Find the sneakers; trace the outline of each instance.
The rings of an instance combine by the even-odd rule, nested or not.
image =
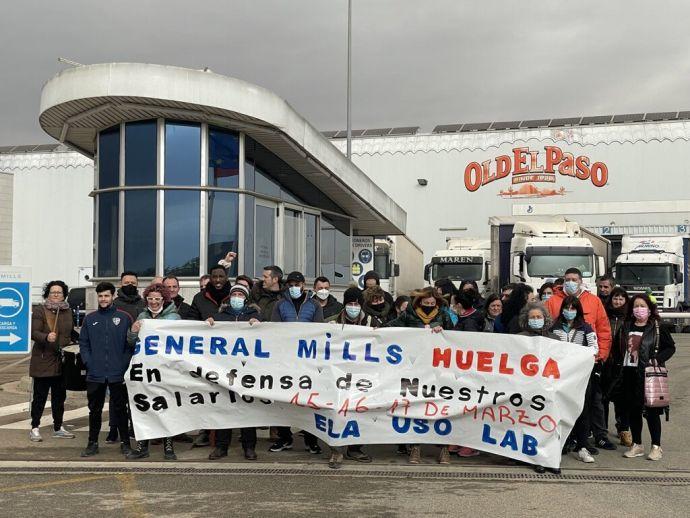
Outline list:
[[[445,446],[440,449],[440,451],[438,457],[438,463],[443,465],[447,465],[450,464],[450,454],[448,449],[449,448]]]
[[[615,445],[605,437],[604,437],[597,439],[595,442],[596,447],[602,449],[611,451],[615,451],[617,449]]]
[[[254,448],[245,448],[244,451],[244,456],[246,460],[253,461],[257,460],[258,457]]]
[[[119,436],[117,427],[111,427],[109,432],[106,438],[106,444],[116,444],[118,441],[118,436]]]
[[[416,445],[412,446],[411,446],[409,455],[408,459],[408,463],[413,464],[419,464],[421,460],[421,453],[420,446]]]
[[[62,426],[59,430],[55,430],[52,435],[53,438],[70,439],[74,439],[76,435],[68,431],[63,427]]]
[[[278,452],[286,450],[291,450],[293,447],[293,441],[291,440],[278,439],[269,449],[270,452]]]
[[[89,442],[86,448],[81,452],[80,456],[83,457],[88,457],[93,456],[99,453],[99,449],[98,444],[97,442]]]
[[[480,452],[477,450],[463,446],[462,446],[458,449],[457,454],[458,456],[466,458],[473,457],[480,455]]]
[[[228,452],[225,448],[216,446],[211,452],[208,457],[209,460],[216,460],[228,456]]]
[[[321,448],[318,444],[313,444],[315,445],[305,445],[305,451],[306,451],[311,454],[318,455],[322,453],[322,449]]]
[[[621,431],[617,434],[620,440],[620,445],[630,448],[633,444],[632,436],[631,432],[626,430],[627,431]]]
[[[42,442],[42,437],[41,437],[39,428],[33,428],[30,430],[29,437],[30,441],[35,442]]]
[[[660,446],[654,445],[653,444],[651,450],[647,458],[649,460],[654,461],[658,461],[662,459],[662,456],[663,452]]]
[[[623,457],[627,458],[631,458],[640,457],[644,456],[644,446],[639,444],[634,444],[630,447],[631,448],[624,453],[623,452]]]
[[[585,463],[593,463],[595,462],[593,457],[592,456],[589,452],[587,448],[581,448],[581,449],[577,451],[577,459]]]
[[[343,459],[343,454],[338,451],[333,450],[329,459],[328,464],[329,468],[334,469],[339,469],[342,467]]]

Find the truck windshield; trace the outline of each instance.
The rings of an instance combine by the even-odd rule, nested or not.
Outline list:
[[[477,264],[468,263],[460,264],[447,264],[434,264],[433,267],[432,276],[434,280],[445,278],[458,281],[465,280],[471,280],[478,281],[482,279],[483,264]]]
[[[593,255],[531,255],[527,267],[527,272],[530,277],[562,277],[567,269],[574,267],[578,268],[582,273],[584,277],[591,277],[593,270]]]
[[[674,279],[672,265],[668,264],[618,264],[616,267],[616,282],[621,285],[656,285],[660,286],[674,284]]]

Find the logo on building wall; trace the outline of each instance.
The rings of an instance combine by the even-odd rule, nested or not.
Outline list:
[[[511,176],[511,182],[507,189],[501,189],[498,195],[505,198],[522,198],[562,196],[568,192],[565,187],[555,185],[558,178],[569,177],[582,181],[590,181],[596,187],[606,186],[608,179],[608,167],[602,162],[592,162],[587,155],[576,156],[556,146],[545,146],[543,152],[523,147],[514,148],[511,155],[500,155],[491,160],[468,163],[464,173],[464,182],[467,190],[473,192],[490,183]]]

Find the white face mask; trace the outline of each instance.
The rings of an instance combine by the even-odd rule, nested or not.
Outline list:
[[[324,288],[325,289],[321,289],[316,292],[316,296],[321,300],[327,300],[330,294],[329,290]]]

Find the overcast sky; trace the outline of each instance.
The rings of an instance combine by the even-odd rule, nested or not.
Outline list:
[[[414,125],[428,132],[437,124],[681,110],[690,110],[690,1],[440,0],[353,0],[353,129]],[[84,64],[108,62],[147,62],[198,68],[209,66],[213,71],[262,85],[286,99],[321,131],[346,128],[346,40],[347,0],[120,0],[113,2],[86,0],[14,0],[4,2],[0,16],[0,145],[52,142],[37,124],[41,85],[65,66],[56,61],[59,55]]]

